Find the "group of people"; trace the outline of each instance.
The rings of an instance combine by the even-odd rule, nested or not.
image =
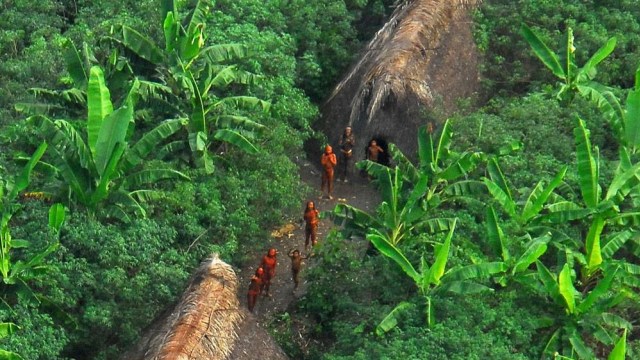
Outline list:
[[[324,152],[321,157],[321,164],[323,169],[321,185],[321,191],[324,195],[326,187],[326,197],[331,200],[333,199],[333,194],[334,170],[337,165],[340,164],[340,180],[346,183],[349,181],[349,174],[353,157],[353,152],[356,142],[351,126],[347,126],[340,138],[338,143],[340,147],[340,161],[339,163],[331,145],[326,145]],[[375,162],[380,162],[380,154],[384,153],[384,149],[378,145],[376,139],[371,139],[366,149],[366,159]]]
[[[253,313],[258,297],[262,294],[267,297],[271,297],[270,289],[271,283],[275,275],[275,271],[277,264],[277,257],[278,251],[274,248],[270,248],[267,253],[263,256],[259,265],[251,279],[247,296],[247,303],[249,311]],[[291,249],[288,254],[291,261],[291,267],[292,277],[294,284],[294,291],[299,287],[299,276],[302,266],[302,260],[309,258],[309,245],[315,246],[317,243],[317,233],[319,222],[319,213],[313,201],[308,201],[306,205],[303,217],[305,222],[305,251],[307,255],[303,257],[298,249]]]

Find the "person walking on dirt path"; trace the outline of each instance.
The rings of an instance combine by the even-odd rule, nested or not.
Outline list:
[[[253,313],[254,308],[262,287],[264,274],[264,269],[260,266],[256,271],[254,275],[252,276],[247,295],[247,303],[249,311]]]
[[[353,154],[353,149],[355,145],[355,137],[350,126],[347,126],[344,131],[340,138],[339,142],[341,154],[340,171],[341,169],[340,177],[343,182],[348,182],[348,177],[351,161]]]
[[[291,249],[288,254],[291,260],[291,266],[292,276],[294,283],[294,292],[298,288],[299,284],[299,275],[302,265],[302,259],[308,259],[309,255],[303,257],[298,249]]]
[[[372,139],[369,144],[369,146],[367,150],[367,159],[371,161],[379,163],[379,154],[383,153],[384,151],[381,147],[377,145],[376,139]]]
[[[325,150],[321,158],[321,164],[323,168],[322,180],[321,185],[321,190],[323,193],[326,184],[328,198],[331,200],[333,199],[332,192],[333,192],[334,170],[335,166],[337,165],[337,161],[335,153],[330,145],[326,145]]]
[[[274,248],[270,248],[267,253],[267,254],[263,256],[260,266],[264,269],[263,282],[261,289],[261,293],[268,297],[271,297],[270,288],[271,282],[275,275],[275,271],[277,263],[277,250]]]
[[[305,228],[305,252],[308,252],[309,243],[311,243],[314,247],[317,243],[317,233],[319,221],[319,211],[317,210],[313,201],[308,201],[305,210],[304,214]]]

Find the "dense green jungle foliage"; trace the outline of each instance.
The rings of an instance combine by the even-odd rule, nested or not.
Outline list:
[[[260,244],[270,229],[297,210],[308,189],[299,182],[296,160],[303,160],[302,143],[314,134],[310,126],[319,114],[316,105],[352,60],[353,52],[377,30],[388,11],[389,1],[162,1],[158,0],[103,2],[96,1],[12,0],[0,3],[0,149],[0,183],[2,190],[2,310],[2,355],[34,359],[114,359],[137,339],[142,329],[179,296],[187,278],[200,261],[214,251],[231,264],[241,265],[247,250]],[[47,211],[52,203],[63,203],[67,214],[59,233],[47,226]],[[25,163],[44,140],[44,144],[23,172]]]
[[[143,328],[177,298],[194,266],[213,251],[234,265],[241,265],[248,248],[260,248],[267,231],[286,217],[297,215],[307,188],[300,183],[297,168],[304,141],[316,135],[312,129],[319,104],[348,67],[355,54],[391,13],[393,0],[254,1],[154,0],[107,2],[102,1],[10,0],[0,3],[0,125],[1,269],[0,356],[29,359],[114,359],[136,341]],[[331,233],[317,251],[316,266],[304,274],[312,286],[294,308],[274,319],[270,331],[292,358],[323,359],[575,359],[640,357],[638,280],[640,251],[638,226],[640,118],[639,5],[634,1],[486,1],[476,12],[475,34],[481,53],[486,102],[476,111],[455,115],[433,134],[423,128],[418,135],[421,151],[414,163],[391,145],[396,167],[391,169],[364,162],[360,166],[374,178],[384,201],[374,213],[339,205],[331,214],[343,227]],[[609,55],[606,44],[613,36],[617,44]]]

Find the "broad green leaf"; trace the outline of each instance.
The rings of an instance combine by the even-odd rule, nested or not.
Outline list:
[[[624,126],[625,132],[625,138],[627,145],[635,149],[640,145],[640,89],[637,88],[631,91],[630,91],[627,97],[625,108],[626,109]]]
[[[548,205],[547,207],[550,213],[543,216],[544,219],[553,223],[565,223],[573,220],[582,219],[594,213],[594,209],[585,209],[574,203],[569,201],[561,201],[556,203]]]
[[[98,184],[90,199],[91,207],[94,208],[98,204],[107,198],[110,191],[109,187],[115,179],[119,177],[118,171],[118,165],[124,153],[126,146],[124,142],[118,142],[113,149],[100,176]]]
[[[601,249],[601,254],[604,259],[611,259],[616,252],[631,238],[638,235],[637,231],[627,230],[623,230],[623,231],[615,233],[608,237],[605,242]]]
[[[529,44],[536,55],[543,63],[547,67],[551,70],[554,75],[564,80],[567,76],[555,53],[552,52],[548,47],[528,26],[523,23],[521,26],[520,32],[525,39]]]
[[[250,119],[246,117],[237,115],[222,115],[215,118],[218,128],[238,128],[253,131],[261,131],[265,129],[265,126]]]
[[[622,190],[624,193],[628,193],[632,187],[636,186],[639,182],[640,172],[640,162],[629,169],[621,173],[616,174],[616,175],[612,181],[606,195],[605,200],[610,200],[618,194],[618,192]]]
[[[230,96],[222,99],[216,102],[207,109],[207,113],[213,109],[217,109],[223,107],[232,107],[232,108],[249,110],[254,109],[258,109],[266,113],[268,112],[271,106],[271,103],[252,96]]]
[[[445,180],[451,181],[467,175],[469,171],[472,171],[478,164],[482,159],[481,153],[471,153],[465,152],[456,159],[452,161],[449,165],[438,174],[438,178]]]
[[[0,349],[0,359],[5,360],[24,360],[23,357],[22,357],[16,353],[5,350],[4,349]]]
[[[455,293],[453,294],[464,295],[475,294],[483,292],[489,292],[494,290],[487,286],[467,281],[451,281],[453,282],[442,283],[437,289],[438,293],[444,292]]]
[[[579,183],[583,200],[588,207],[593,208],[599,203],[598,189],[598,174],[597,165],[591,151],[591,144],[589,138],[589,132],[586,128],[584,121],[577,119],[577,125],[574,131],[576,146],[576,150],[578,171]]]
[[[562,269],[558,277],[558,291],[563,298],[565,303],[566,309],[569,314],[574,314],[576,309],[575,308],[575,295],[576,291],[573,285],[573,281],[571,277],[571,270],[567,264],[565,264]]]
[[[553,191],[562,181],[567,171],[567,167],[563,167],[549,184],[543,189],[540,183],[535,187],[525,205],[521,217],[525,223],[527,222],[539,213],[542,209],[547,200]]]
[[[27,248],[31,246],[31,244],[29,241],[21,239],[11,239],[11,243],[10,241],[11,247],[12,249],[21,248]]]
[[[525,251],[522,255],[517,261],[512,271],[512,275],[527,270],[531,264],[538,260],[538,258],[546,252],[547,248],[547,243],[544,241],[537,241],[530,245]]]
[[[163,122],[152,130],[145,133],[143,137],[128,151],[125,156],[127,164],[127,169],[131,169],[141,163],[148,155],[157,150],[160,143],[183,128],[184,124],[184,120],[179,119],[175,120],[168,120]]]
[[[191,180],[188,176],[179,171],[172,169],[145,169],[129,175],[125,177],[125,183],[131,188],[136,188],[143,185],[149,184],[153,184],[159,181],[167,179],[174,179]]]
[[[502,229],[499,225],[498,220],[493,207],[489,206],[486,210],[486,220],[485,224],[487,231],[488,240],[495,254],[499,254],[505,262],[509,260],[510,256],[506,243]]]
[[[627,320],[616,314],[604,312],[600,314],[602,319],[603,323],[608,326],[613,327],[620,329],[624,329],[629,330],[633,329],[633,324]]]
[[[563,301],[561,296],[558,290],[558,282],[555,277],[543,263],[538,260],[536,260],[537,269],[539,278],[543,285],[545,289],[547,295],[559,302]]]
[[[49,210],[49,228],[53,229],[57,233],[59,232],[65,218],[65,209],[63,205],[58,203],[51,206]]]
[[[6,322],[2,322],[1,324],[0,322],[0,338],[4,338],[9,336],[19,329],[19,327],[13,323]]]
[[[127,105],[120,108],[110,114],[104,119],[96,141],[94,157],[96,169],[100,177],[104,177],[105,169],[113,154],[117,144],[127,144],[126,138],[130,123],[133,121],[133,109],[131,105]]]
[[[406,311],[411,308],[415,307],[415,305],[411,303],[407,302],[402,302],[396,306],[380,323],[376,328],[376,335],[380,336],[397,326],[398,322],[398,317],[401,313]]]
[[[602,257],[600,243],[600,236],[605,224],[605,220],[596,215],[593,220],[586,238],[585,245],[587,265],[587,271],[590,273],[597,269],[602,262]]]
[[[219,63],[226,62],[243,59],[247,57],[250,53],[249,49],[246,45],[238,44],[216,44],[202,49],[201,56],[205,56],[209,62],[214,63]]]
[[[381,253],[395,262],[396,262],[407,275],[413,279],[416,284],[420,284],[421,276],[416,271],[409,261],[399,249],[390,243],[380,234],[369,233],[371,234],[367,234],[367,238]]]
[[[622,336],[620,338],[611,352],[608,357],[608,360],[625,360],[626,356],[626,340],[627,330],[625,329]]]
[[[507,181],[502,172],[500,168],[496,158],[491,158],[487,164],[487,170],[489,177],[504,193],[512,204],[513,200]]]
[[[458,281],[474,279],[485,279],[493,275],[506,272],[508,266],[503,262],[485,262],[487,263],[473,264],[464,266],[450,270],[441,278],[442,282]]]
[[[583,314],[587,312],[593,305],[596,301],[600,300],[602,296],[607,294],[611,288],[612,282],[619,269],[618,266],[607,272],[604,278],[600,280],[596,286],[585,298],[578,306],[577,310],[579,314]]]
[[[432,218],[425,221],[420,222],[419,226],[415,226],[417,230],[421,230],[426,232],[432,234],[448,231],[454,226],[454,222],[455,218]]]
[[[110,99],[110,94],[109,90],[106,86],[103,71],[99,66],[93,66],[90,71],[90,75],[87,92],[87,101],[88,113],[87,124],[88,146],[93,156],[96,157],[96,145],[103,121],[107,116],[113,112],[113,106]]]
[[[452,239],[456,224],[457,219],[454,219],[450,229],[441,247],[436,251],[435,256],[435,260],[431,268],[430,273],[430,277],[429,282],[435,285],[439,285],[441,278],[444,274],[449,254]]]
[[[415,183],[419,180],[420,174],[418,170],[414,165],[402,152],[394,143],[390,143],[388,147],[389,148],[389,152],[394,160],[398,168],[400,168],[402,172],[407,179],[411,183]]]
[[[8,195],[9,200],[15,199],[19,193],[26,189],[30,182],[31,173],[33,169],[39,161],[43,155],[47,148],[47,143],[42,143],[31,156],[27,164],[25,165],[20,174],[15,180],[14,186]]]
[[[438,165],[445,160],[449,153],[449,149],[452,139],[453,135],[453,131],[450,124],[448,118],[443,125],[440,132],[440,137],[439,137],[435,155],[432,165],[434,169],[440,166]]]
[[[174,14],[178,13],[173,11],[168,11],[164,20],[163,27],[164,34],[165,38],[165,50],[168,52],[172,52],[175,48],[178,42],[178,34],[180,25]],[[156,59],[161,60],[163,56],[160,54],[156,54],[161,57],[155,57]],[[148,54],[149,58],[154,57],[154,55]],[[156,62],[150,61],[154,64]],[[141,40],[147,40],[146,38]]]
[[[573,349],[578,355],[580,359],[589,360],[595,360],[596,358],[591,349],[589,349],[576,331],[574,331],[569,334],[569,341],[571,344]]]
[[[240,132],[229,129],[220,129],[215,131],[214,135],[214,139],[228,143],[237,147],[246,152],[250,154],[256,154],[260,151],[253,145],[253,143],[243,136]]]
[[[616,38],[612,37],[600,48],[595,52],[580,70],[580,71],[576,78],[578,82],[594,79],[597,65],[605,59],[612,53],[615,48],[616,44]]]
[[[77,88],[84,88],[88,82],[89,76],[88,72],[84,65],[84,62],[79,52],[71,40],[66,39],[64,43],[64,56],[67,70]]]
[[[123,41],[122,43],[130,50],[143,59],[150,62],[155,65],[161,64],[164,60],[164,53],[154,42],[137,31],[127,26],[123,26],[122,29]]]
[[[516,205],[508,193],[505,193],[501,187],[496,183],[486,178],[483,178],[483,181],[489,192],[492,196],[502,207],[506,213],[512,217],[516,217]]]

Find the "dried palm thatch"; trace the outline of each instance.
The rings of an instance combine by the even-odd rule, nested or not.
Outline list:
[[[335,96],[365,63],[372,62],[373,65],[364,77],[359,90],[354,98],[350,119],[352,123],[366,104],[367,123],[372,117],[381,107],[384,100],[390,96],[401,98],[405,97],[407,92],[411,92],[422,102],[427,103],[433,99],[427,78],[415,77],[422,72],[429,53],[435,51],[443,33],[447,31],[449,23],[464,14],[459,9],[464,6],[475,5],[479,1],[465,0],[417,0],[402,2],[396,9],[389,20],[381,30],[380,29],[367,47],[368,52],[360,60],[343,81],[338,84],[331,97]]]
[[[145,334],[135,349],[124,355],[123,359],[131,360],[135,359],[158,360],[227,359],[233,350],[237,337],[237,329],[244,316],[244,310],[240,309],[237,297],[237,280],[233,269],[215,254],[210,258],[204,261],[192,276],[188,286],[179,302],[168,316],[162,318],[158,324]]]
[[[406,115],[417,115],[416,107],[431,107],[443,98],[449,104],[454,102],[453,97],[467,97],[477,82],[477,71],[474,60],[475,52],[468,19],[469,9],[477,5],[481,0],[407,0],[397,2],[395,10],[385,25],[368,44],[363,55],[346,76],[336,87],[323,109],[326,130],[332,138],[337,138],[344,127],[348,125],[352,126],[356,135],[374,137],[378,133],[391,133],[396,140],[413,141],[416,136],[404,136],[415,134],[417,124],[407,124]],[[402,134],[393,129],[409,126]],[[465,81],[471,84],[466,87]]]

